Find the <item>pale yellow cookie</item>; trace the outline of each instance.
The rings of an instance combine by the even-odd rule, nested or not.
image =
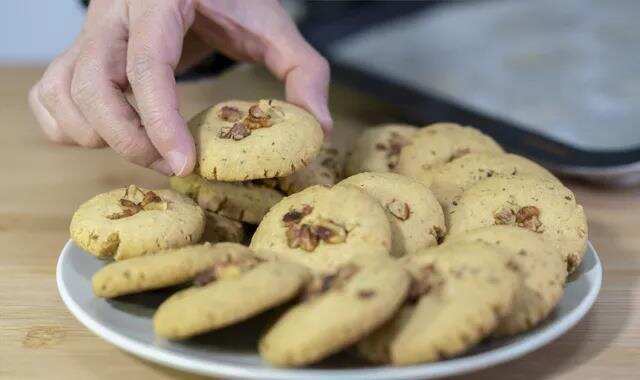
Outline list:
[[[567,269],[570,274],[580,263],[586,249],[587,239],[587,223],[583,208],[577,204],[573,193],[556,180],[548,180],[533,176],[492,177],[477,183],[465,191],[449,212],[449,235],[453,237],[481,227],[493,225],[514,225],[539,233],[549,240],[553,242],[567,264]]]
[[[153,319],[155,333],[159,336],[170,339],[183,339],[227,326],[247,319],[273,307],[284,303],[297,295],[309,279],[308,269],[293,263],[281,261],[282,262],[255,262],[251,265],[227,266],[222,268],[209,277],[203,274],[203,280],[195,282],[197,286],[177,292],[160,305]],[[221,276],[216,273],[226,271]]]
[[[403,257],[406,268],[411,272],[413,279],[411,297],[417,300],[414,309],[403,324],[392,326],[396,334],[389,334],[389,356],[393,365],[408,365],[439,360],[461,354],[492,333],[501,319],[510,312],[514,295],[520,284],[520,278],[509,264],[508,255],[501,252],[499,247],[481,242],[462,242],[427,249],[417,254]],[[379,348],[381,342],[375,341]]]
[[[197,172],[206,179],[220,181],[239,181],[286,176],[307,165],[319,152],[323,139],[323,132],[317,120],[305,110],[286,102],[271,99],[254,102],[235,100],[220,103],[202,112],[188,122],[196,144],[198,163]]]
[[[203,232],[205,222],[204,211],[190,199],[172,190],[148,190],[131,185],[127,188],[116,189],[96,196],[81,205],[74,214],[70,226],[71,239],[84,250],[100,258],[112,257],[117,260],[122,260],[169,248],[176,248],[198,242]]]
[[[436,245],[444,236],[446,229],[442,209],[429,189],[422,184],[408,177],[393,173],[360,173],[341,181],[337,186],[355,186],[363,190],[378,201],[385,210],[392,230],[392,245],[391,254],[397,257],[414,252],[420,249]]]
[[[278,182],[279,188],[287,194],[291,194],[299,192],[313,185],[319,185],[332,186],[339,180],[343,169],[343,162],[344,158],[342,153],[330,143],[325,143],[317,156],[306,166],[300,169],[288,176],[278,178]]]
[[[259,342],[259,350],[262,357],[273,365],[280,366],[301,366],[317,362],[357,341],[389,319],[404,300],[409,284],[409,277],[399,264],[389,258],[366,256],[355,259],[339,268],[335,273],[315,279],[307,294],[307,300],[294,307],[284,314]]]
[[[171,187],[180,192],[196,199],[198,204],[205,210],[234,220],[257,225],[271,207],[282,199],[282,193],[275,189],[275,180],[259,180],[240,182],[223,182],[206,180],[199,176],[193,174],[185,177],[171,177],[170,182]]]
[[[417,127],[403,124],[385,124],[366,129],[357,139],[351,152],[347,160],[345,168],[345,174],[349,176],[363,172],[386,172],[393,171],[398,161],[398,158],[403,147],[409,144],[410,139],[418,129]]]
[[[181,284],[191,280],[200,272],[218,263],[252,256],[249,248],[238,244],[224,243],[213,245],[206,243],[202,244],[167,250],[106,265],[93,275],[92,282],[94,294],[99,297],[109,298]]]
[[[331,271],[351,259],[352,255],[363,252],[373,255],[388,255],[391,245],[391,231],[385,212],[377,201],[361,190],[350,186],[328,188],[321,186],[314,186],[287,197],[271,208],[254,233],[250,246],[256,251],[264,250],[273,252],[281,257],[307,266],[317,271]]]
[[[512,226],[488,226],[446,240],[445,244],[454,244],[461,241],[481,241],[501,247],[510,257],[509,265],[513,267],[522,280],[522,285],[516,290],[512,310],[500,320],[495,335],[513,335],[533,328],[548,316],[562,297],[567,273],[566,264],[553,245],[537,233]]]
[[[557,180],[552,174],[541,166],[532,161],[520,156],[513,154],[479,153],[470,153],[448,163],[421,172],[419,178],[415,178],[429,187],[445,211],[448,211],[452,203],[456,201],[467,188],[480,181],[495,176],[505,176],[522,175],[537,176],[551,180]]]
[[[471,127],[465,127],[452,123],[437,123],[422,128],[412,136],[409,144],[403,148],[399,156],[396,172],[418,179],[422,177],[424,172],[470,153],[484,152],[489,153],[503,153],[502,148],[490,137]]]

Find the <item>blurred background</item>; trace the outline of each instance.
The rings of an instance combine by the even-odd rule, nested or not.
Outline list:
[[[640,13],[640,0],[554,0],[380,1],[304,1],[288,0],[283,3],[297,21],[303,34],[333,63],[334,79],[378,97],[398,108],[406,121],[419,124],[446,119],[479,127],[516,152],[532,157],[562,172],[610,181],[635,182],[640,179],[640,75],[640,24],[635,21]],[[70,44],[81,28],[84,16],[83,2],[78,0],[3,0],[0,6],[0,65],[44,65]],[[229,60],[217,54],[179,79],[186,80],[217,74],[234,64]]]

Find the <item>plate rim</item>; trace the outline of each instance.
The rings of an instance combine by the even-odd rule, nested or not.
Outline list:
[[[80,306],[69,293],[62,278],[63,264],[70,255],[73,244],[72,240],[68,240],[59,255],[56,267],[56,281],[59,294],[66,307],[80,323],[100,338],[130,354],[161,365],[206,376],[221,376],[229,378],[285,380],[303,378],[310,380],[338,376],[342,379],[362,380],[393,379],[435,378],[472,372],[516,359],[542,347],[567,332],[579,322],[593,306],[601,288],[603,271],[600,259],[592,244],[588,241],[588,249],[593,252],[595,264],[589,272],[595,271],[594,284],[579,304],[557,323],[546,326],[529,338],[525,344],[512,343],[486,352],[440,362],[422,364],[404,367],[343,369],[290,369],[269,367],[261,368],[249,368],[238,365],[204,361],[200,359],[195,359],[179,353],[168,352],[159,347],[141,342],[104,327]]]

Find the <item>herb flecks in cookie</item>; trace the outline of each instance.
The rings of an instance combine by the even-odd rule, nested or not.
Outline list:
[[[135,185],[130,185],[125,191],[123,198],[119,199],[119,204],[122,210],[119,212],[107,216],[108,219],[116,220],[132,216],[144,210],[167,210],[167,202],[163,201],[157,194],[152,191],[147,191],[146,193]],[[140,202],[136,200],[141,198]]]
[[[308,301],[331,290],[337,290],[342,289],[351,278],[358,272],[359,268],[354,264],[348,264],[341,267],[333,273],[321,276],[315,277],[306,290],[303,298]]]
[[[400,220],[404,221],[410,218],[411,210],[409,205],[405,202],[395,199],[394,199],[386,204],[386,209],[395,217]]]
[[[209,268],[201,272],[194,278],[193,283],[194,286],[199,287],[203,286],[220,279],[236,277],[245,272],[253,268],[261,262],[263,261],[256,257],[245,257],[233,259],[229,256],[225,260],[218,262]]]

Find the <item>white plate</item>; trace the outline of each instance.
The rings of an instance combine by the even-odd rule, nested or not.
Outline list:
[[[57,267],[57,284],[62,299],[73,315],[90,330],[107,341],[128,352],[159,364],[199,374],[247,379],[285,379],[306,380],[328,378],[373,380],[380,379],[425,379],[464,373],[484,368],[514,359],[543,346],[567,331],[585,315],[595,301],[601,285],[602,269],[598,256],[590,244],[583,261],[577,272],[569,278],[564,296],[552,315],[536,329],[512,338],[491,340],[482,344],[464,356],[436,363],[405,367],[375,366],[364,363],[345,353],[336,356],[315,367],[300,369],[283,369],[273,368],[262,362],[256,351],[256,341],[268,318],[257,318],[239,325],[184,342],[170,342],[155,338],[152,327],[152,316],[156,306],[169,294],[166,290],[124,297],[109,301],[94,297],[91,288],[91,276],[105,263],[85,253],[71,242],[67,242],[60,256]]]

